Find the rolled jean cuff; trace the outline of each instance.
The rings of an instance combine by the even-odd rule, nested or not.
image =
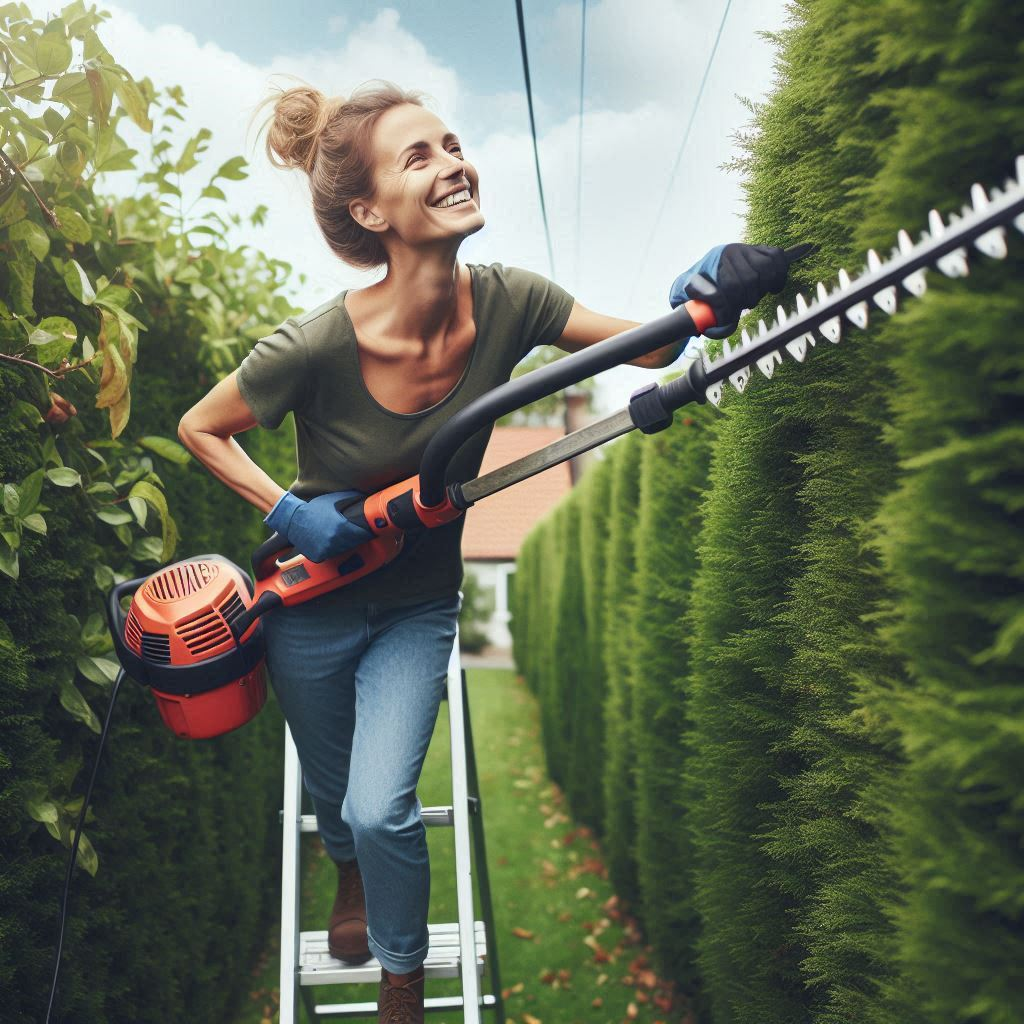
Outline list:
[[[425,961],[429,946],[429,941],[413,953],[403,954],[395,954],[381,947],[374,939],[368,928],[367,933],[368,946],[382,967],[393,974],[403,974],[412,971]]]

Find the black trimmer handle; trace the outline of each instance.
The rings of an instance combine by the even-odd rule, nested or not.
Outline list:
[[[124,641],[124,632],[126,621],[126,616],[120,604],[121,598],[127,594],[133,595],[151,576],[147,575],[115,584],[108,593],[108,600],[105,608],[111,637],[120,662],[128,675],[139,683],[138,658]]]
[[[252,565],[255,578],[258,581],[265,579],[275,570],[276,556],[283,550],[293,547],[290,541],[282,534],[275,532],[257,548],[252,555]]]

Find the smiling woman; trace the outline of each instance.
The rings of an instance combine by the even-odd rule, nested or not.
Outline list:
[[[307,84],[275,94],[266,145],[272,165],[304,171],[309,180],[314,218],[331,251],[348,266],[385,273],[369,287],[344,291],[304,315],[288,318],[182,418],[178,436],[212,472],[266,514],[265,523],[309,558],[334,558],[361,541],[352,529],[341,530],[334,502],[415,476],[425,447],[444,422],[482,394],[510,380],[514,367],[532,347],[561,341],[575,304],[572,295],[537,273],[500,264],[459,264],[461,242],[484,227],[479,176],[456,133],[424,105],[421,95],[385,82],[363,86],[348,98],[328,98]],[[462,516],[441,527],[408,534],[397,558],[369,575],[301,604],[268,611],[262,616],[270,681],[291,729],[325,848],[338,865],[338,893],[328,921],[330,953],[353,964],[376,956],[382,966],[379,1021],[422,1020],[430,873],[416,785],[441,701],[460,602]],[[276,429],[289,411],[294,417],[298,475],[286,491],[250,460],[232,436],[257,425]],[[449,469],[462,480],[478,474],[491,427],[466,442]]]

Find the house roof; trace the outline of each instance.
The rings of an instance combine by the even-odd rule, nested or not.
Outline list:
[[[527,533],[549,510],[572,490],[569,464],[567,460],[485,498],[467,510],[462,540],[462,553],[465,561],[493,559],[514,560]],[[561,427],[495,426],[484,455],[479,476],[540,449],[564,436],[565,432]]]

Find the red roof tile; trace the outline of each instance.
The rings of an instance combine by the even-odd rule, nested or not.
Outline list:
[[[572,490],[569,462],[563,462],[485,498],[467,510],[462,540],[462,552],[465,560],[482,559],[514,560],[522,542],[532,526]],[[494,427],[483,459],[479,476],[540,449],[564,436],[566,431],[559,427],[510,427]]]

